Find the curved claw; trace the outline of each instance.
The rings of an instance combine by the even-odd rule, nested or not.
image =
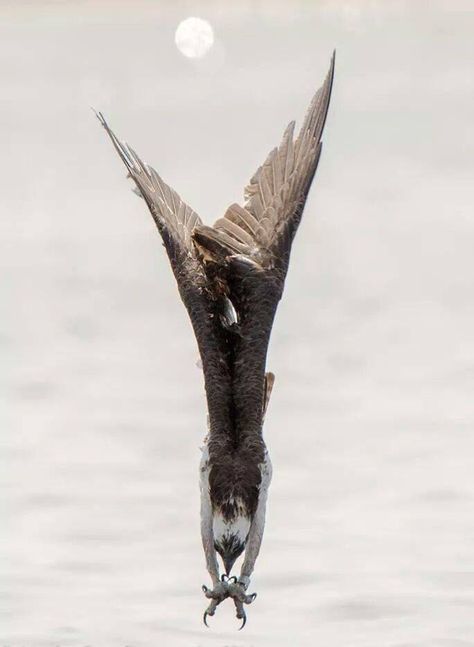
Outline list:
[[[202,586],[202,590],[207,598],[211,600],[210,604],[205,611],[203,615],[203,621],[206,627],[209,627],[207,620],[207,616],[213,616],[217,608],[222,601],[228,597],[227,587],[227,583],[222,582],[217,584],[212,590],[205,585]]]
[[[246,613],[244,607],[245,604],[250,604],[254,601],[256,597],[256,593],[254,593],[247,595],[242,585],[238,583],[229,586],[229,596],[233,598],[236,610],[236,617],[242,620],[242,624],[239,628],[239,631],[243,629],[246,624],[247,620]]]
[[[213,599],[214,597],[214,592],[205,585],[202,585],[202,590],[206,597],[210,599]]]
[[[207,617],[209,616],[213,616],[217,607],[220,602],[214,599],[213,599],[208,607],[205,611],[203,615],[203,621],[205,625],[205,626],[209,628],[209,626],[207,622]]]
[[[223,574],[220,581],[215,585],[213,589],[209,589],[206,585],[202,585],[202,590],[207,598],[212,600],[203,615],[203,621],[206,627],[210,628],[207,621],[208,616],[213,616],[217,608],[226,598],[231,597],[234,602],[236,610],[236,618],[243,621],[238,631],[243,629],[247,621],[247,617],[244,608],[244,604],[251,604],[255,599],[258,594],[254,593],[247,595],[244,586],[235,576],[229,576]]]
[[[245,594],[245,589],[237,581],[237,583],[229,585],[228,589],[228,593],[234,600],[244,604],[250,604],[254,601],[257,596],[256,592],[249,595]]]
[[[247,619],[247,617],[243,606],[243,602],[239,600],[234,598],[234,602],[236,609],[236,615],[237,619],[241,619],[242,623],[240,627],[239,626],[239,631],[243,629],[246,623]]]

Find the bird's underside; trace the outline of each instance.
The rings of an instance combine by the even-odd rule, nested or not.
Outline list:
[[[144,163],[128,145],[118,140],[100,113],[99,118],[136,185],[136,191],[146,202],[162,237],[182,298],[191,319],[202,361],[208,409],[208,434],[201,463],[201,529],[204,550],[213,588],[202,587],[211,602],[204,616],[213,615],[218,604],[229,596],[234,600],[238,617],[245,621],[244,605],[252,602],[255,596],[246,593],[263,535],[267,491],[271,476],[271,467],[262,434],[263,420],[273,382],[273,375],[265,372],[266,355],[275,312],[283,291],[292,243],[321,154],[321,137],[328,109],[334,72],[334,54],[326,79],[313,98],[298,135],[294,134],[295,123],[291,122],[285,130],[280,145],[272,150],[245,188],[245,205],[233,204],[212,227],[203,224],[199,217],[160,177],[153,168]],[[245,555],[239,577],[229,575],[233,564],[244,549]],[[226,572],[220,577],[216,551],[222,558]]]

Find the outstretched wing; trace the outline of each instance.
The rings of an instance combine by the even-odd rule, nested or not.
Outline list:
[[[97,117],[106,131],[141,195],[147,204],[163,240],[178,286],[181,297],[189,313],[200,351],[205,379],[209,413],[210,427],[222,430],[230,429],[233,424],[230,415],[231,383],[225,336],[219,321],[218,304],[192,240],[192,233],[196,226],[202,225],[200,218],[179,196],[173,189],[166,184],[154,169],[142,161],[132,148],[118,139],[108,125],[102,114],[98,112]]]
[[[215,223],[213,229],[209,227],[200,228],[200,232],[210,238],[210,243],[227,255],[244,254],[264,268],[280,267],[286,272],[292,241],[301,218],[306,199],[319,161],[322,145],[321,138],[328,110],[334,74],[335,54],[333,54],[329,70],[324,83],[315,94],[298,135],[294,137],[295,121],[290,122],[284,133],[280,145],[272,150],[263,165],[259,167],[245,189],[245,206],[234,204],[230,206],[224,216]]]
[[[326,79],[314,96],[297,137],[294,137],[295,122],[291,122],[285,131],[280,145],[271,151],[265,162],[255,173],[245,191],[245,206],[231,205],[224,216],[215,223],[214,227],[197,226],[193,235],[197,243],[208,250],[218,264],[227,269],[228,280],[231,290],[231,299],[239,318],[240,336],[235,344],[233,385],[234,401],[241,435],[251,434],[261,428],[264,396],[264,373],[267,348],[274,316],[281,295],[288,266],[292,242],[302,215],[307,196],[318,165],[322,146],[321,138],[328,110],[334,73],[335,55],[333,55]]]
[[[178,271],[185,262],[196,258],[191,236],[194,227],[203,223],[195,211],[188,206],[172,188],[167,185],[153,168],[142,161],[132,148],[127,143],[119,141],[108,125],[101,112],[96,115],[109,136],[116,150],[127,168],[129,175],[135,182],[138,192],[146,202],[161,235],[174,272]],[[202,272],[202,268],[196,266],[195,270]]]

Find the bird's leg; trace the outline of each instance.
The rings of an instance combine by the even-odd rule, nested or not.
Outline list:
[[[207,481],[207,462],[203,460],[201,466],[201,472],[202,478],[201,485],[202,489],[201,506],[201,537],[206,560],[207,569],[211,578],[213,588],[211,590],[203,584],[202,589],[206,597],[211,600],[210,604],[204,613],[203,620],[207,627],[207,616],[214,616],[217,607],[222,601],[228,597],[226,575],[219,579],[219,568],[214,547],[214,537],[212,523],[212,510]]]
[[[250,577],[254,569],[255,563],[259,553],[263,537],[265,521],[266,502],[268,490],[271,479],[271,462],[267,455],[264,467],[262,471],[262,479],[259,500],[256,512],[251,524],[246,544],[244,561],[241,570],[239,578],[232,578],[233,582],[229,580],[228,591],[228,595],[233,598],[236,609],[237,618],[242,619],[241,629],[245,626],[246,620],[246,616],[244,608],[244,604],[250,604],[256,599],[256,592],[247,596],[246,591],[250,583]]]
[[[205,555],[207,569],[211,578],[214,587],[220,582],[219,574],[219,570],[214,543],[213,525],[212,520],[213,516],[212,507],[209,490],[209,462],[207,446],[203,447],[203,455],[201,459],[200,470],[201,504],[201,535],[202,543]]]
[[[206,585],[201,586],[206,597],[211,600],[210,604],[204,613],[203,620],[207,627],[207,616],[214,616],[217,607],[222,601],[228,597],[228,584],[225,574],[219,580],[219,569],[215,551],[213,545],[213,539],[212,526],[206,527],[205,520],[201,525],[203,545],[206,558],[207,569],[211,577],[213,589],[209,589]]]

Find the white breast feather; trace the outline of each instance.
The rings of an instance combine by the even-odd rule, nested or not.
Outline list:
[[[220,543],[223,538],[233,535],[237,536],[242,543],[245,543],[250,527],[250,522],[249,518],[241,514],[231,521],[225,520],[222,514],[220,512],[213,514],[213,531],[215,539]]]

